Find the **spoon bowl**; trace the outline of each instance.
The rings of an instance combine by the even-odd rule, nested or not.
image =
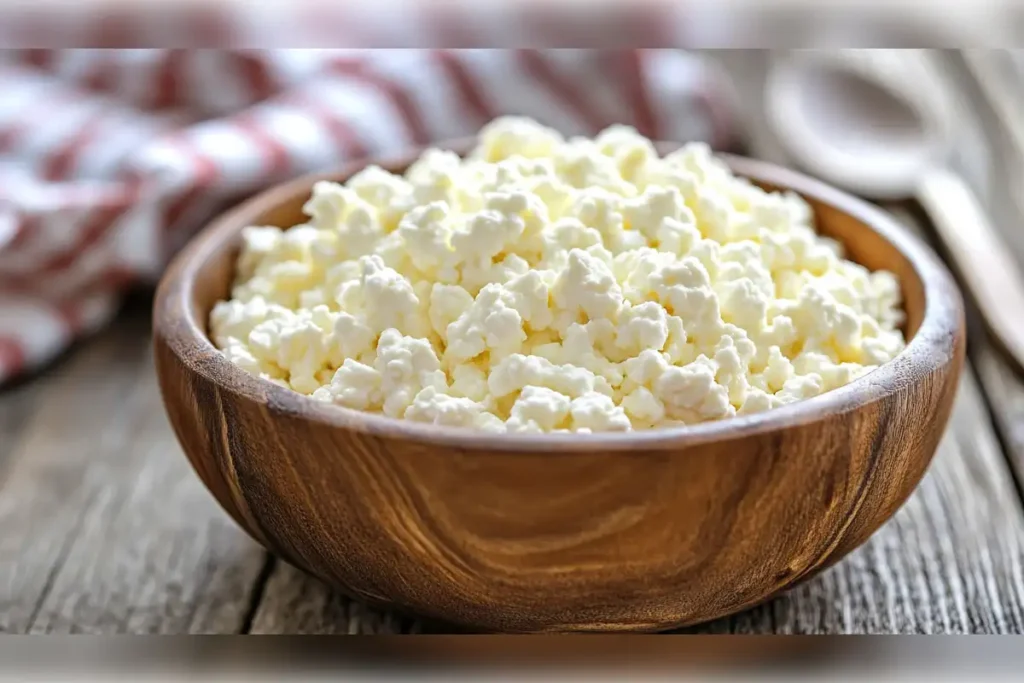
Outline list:
[[[766,83],[767,113],[780,140],[799,165],[834,184],[864,196],[882,200],[902,199],[914,194],[921,178],[931,169],[944,163],[949,151],[951,128],[947,109],[936,89],[923,86],[923,76],[878,67],[877,60],[869,51],[835,52],[796,52],[773,64]],[[905,82],[914,77],[919,85],[909,94]]]

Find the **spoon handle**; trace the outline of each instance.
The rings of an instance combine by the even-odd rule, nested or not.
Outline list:
[[[972,190],[962,178],[947,169],[933,169],[923,177],[918,188],[917,197],[935,226],[950,258],[979,310],[986,325],[1020,372],[1024,373],[1024,278],[1011,252],[995,230]]]

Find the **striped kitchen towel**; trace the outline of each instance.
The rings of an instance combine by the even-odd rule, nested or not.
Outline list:
[[[394,153],[434,141],[470,135],[498,114],[531,116],[568,134],[593,134],[613,121],[632,125],[651,138],[705,141],[720,149],[731,144],[733,102],[728,85],[710,60],[678,50],[268,50],[82,50],[12,50],[0,53],[0,383],[43,366],[77,338],[101,328],[115,313],[120,296],[131,284],[155,282],[170,256],[218,210],[274,182],[360,157]]]

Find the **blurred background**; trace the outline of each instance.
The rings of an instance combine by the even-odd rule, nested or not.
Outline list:
[[[216,213],[275,182],[304,173],[472,134],[499,113],[529,115],[570,135],[594,133],[612,123],[625,123],[656,139],[706,141],[719,151],[747,154],[807,170],[876,202],[937,249],[955,270],[971,305],[970,360],[949,432],[924,484],[890,524],[838,567],[765,606],[691,630],[720,633],[1024,633],[1024,519],[1018,473],[1024,471],[1024,387],[1012,349],[1024,310],[1009,307],[1012,291],[994,297],[963,245],[980,244],[993,269],[1015,269],[1024,257],[1020,169],[1024,156],[1024,51],[939,49],[953,44],[1012,43],[1022,22],[1016,3],[884,3],[766,3],[575,3],[376,4],[268,3],[241,12],[235,3],[137,8],[121,3],[89,6],[44,2],[10,4],[0,26],[0,250],[0,633],[409,633],[450,629],[355,603],[265,553],[223,515],[189,469],[163,414],[150,356],[149,313],[154,285],[172,255]],[[906,44],[920,50],[840,51]],[[941,170],[947,185],[923,183]]]

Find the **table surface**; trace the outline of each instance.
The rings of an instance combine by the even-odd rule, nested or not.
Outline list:
[[[0,632],[177,633],[356,633],[445,632],[448,627],[375,610],[348,599],[265,552],[224,514],[194,475],[172,433],[161,406],[150,347],[149,294],[132,295],[114,325],[75,348],[47,372],[0,393]],[[1013,374],[972,320],[968,361],[951,421],[933,464],[920,487],[895,517],[866,543],[831,570],[761,607],[688,630],[699,632],[794,633],[1024,633],[1024,515],[1018,478],[1024,474],[1024,381]],[[1003,172],[1010,151],[957,55],[947,55],[954,83],[972,109],[964,112],[963,130],[977,133],[965,143],[970,150],[994,150],[966,173],[977,186],[1018,257],[1024,258],[1024,238],[1010,199],[1010,184]],[[764,55],[739,52],[717,55],[736,82],[753,155],[785,162],[757,116]],[[913,204],[886,206],[913,229],[928,237],[931,229]]]

